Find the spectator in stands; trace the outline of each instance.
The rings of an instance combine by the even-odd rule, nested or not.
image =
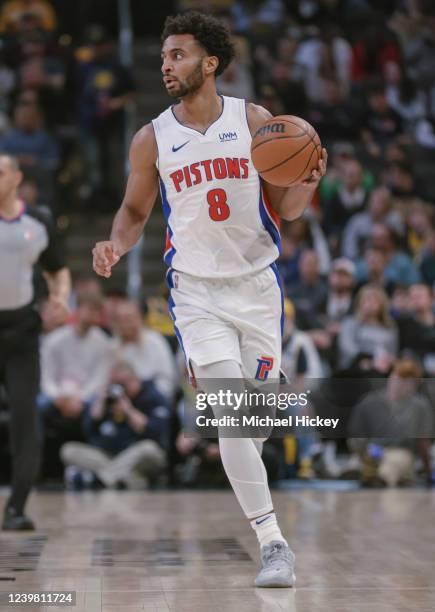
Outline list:
[[[422,147],[431,150],[435,149],[435,118],[431,117],[426,117],[417,122],[415,133],[416,142]],[[434,97],[435,100],[435,94]]]
[[[395,162],[405,163],[409,161],[408,149],[407,149],[406,145],[401,142],[399,137],[398,139],[394,140],[386,147],[385,152],[385,162],[388,164],[397,163]]]
[[[338,81],[333,78],[329,77],[324,80],[322,98],[311,105],[304,113],[322,137],[324,144],[331,144],[335,141],[340,140],[344,141],[356,139],[358,130],[358,113],[354,106],[346,97]]]
[[[425,245],[423,249],[420,267],[420,272],[424,281],[431,286],[435,286],[435,232],[432,228],[426,238]]]
[[[372,232],[374,223],[384,223],[395,230],[399,234],[403,233],[403,221],[401,215],[396,211],[392,210],[392,203],[391,194],[388,189],[383,186],[379,186],[370,193],[367,210],[356,214],[349,220],[344,229],[342,245],[342,252],[344,256],[350,259],[355,260],[362,256]]]
[[[73,286],[73,293],[72,298],[77,304],[77,300],[83,295],[93,295],[97,299],[103,300],[103,292],[101,284],[98,279],[95,275],[91,275],[85,272],[81,274],[76,274],[74,279]]]
[[[184,487],[228,487],[228,481],[223,470],[220,456],[219,445],[217,441],[213,439],[207,439],[201,438],[200,434],[194,434],[190,433],[188,438],[181,430],[176,439],[175,445],[178,457],[176,468],[176,480]]]
[[[370,239],[370,246],[384,254],[385,260],[384,280],[385,284],[390,289],[396,285],[401,285],[408,286],[420,281],[420,274],[418,269],[410,257],[404,252],[399,249],[397,245],[397,237],[394,231],[385,224],[375,223],[372,228]],[[359,260],[357,263],[357,280],[363,283],[369,281],[369,270],[367,260]]]
[[[217,79],[218,89],[222,95],[250,99],[254,99],[253,77],[251,69],[251,55],[247,40],[243,37],[233,35],[232,40],[235,50],[235,57],[231,63],[221,76]],[[230,30],[232,29],[232,22],[228,15],[223,15],[221,18]]]
[[[408,349],[412,351],[420,358],[424,366],[426,373],[431,376],[435,376],[435,318],[433,306],[431,289],[427,285],[421,284],[413,284],[409,290],[409,312],[397,317],[397,324],[399,329],[401,349]]]
[[[54,171],[57,167],[59,163],[59,150],[58,145],[55,139],[43,129],[41,112],[35,105],[22,103],[17,106],[14,111],[14,126],[11,130],[0,142],[0,147],[17,156],[24,169],[39,166],[41,170]]]
[[[387,30],[383,24],[374,24],[362,30],[360,39],[353,45],[352,72],[352,81],[355,83],[361,83],[374,76],[379,76],[383,74],[387,62],[400,62],[400,51],[391,32]]]
[[[341,327],[341,323],[346,316],[350,315],[352,308],[355,283],[355,265],[349,260],[344,258],[340,258],[333,261],[329,275],[328,282],[328,292],[323,311],[319,315],[317,318],[310,321],[310,328],[308,333],[321,355],[325,365],[334,366],[336,361],[336,339]]]
[[[360,266],[364,265],[366,272],[363,279],[357,283],[357,290],[367,284],[379,287],[386,291],[389,296],[394,291],[395,287],[394,283],[386,278],[385,270],[387,263],[387,258],[382,249],[373,247],[368,247],[365,252],[362,260],[359,260],[358,265]],[[356,274],[357,279],[360,277],[358,271]],[[356,272],[359,269],[357,265]]]
[[[397,112],[401,117],[408,133],[413,134],[416,125],[419,120],[425,116],[425,101],[424,94],[418,90],[415,83],[404,71],[398,63],[392,62],[388,62],[385,66],[386,93],[387,100],[391,108]]]
[[[36,27],[49,31],[55,30],[57,26],[57,21],[55,12],[51,4],[46,0],[9,0],[3,5],[0,15],[0,34],[11,33],[15,33],[19,28],[23,17],[31,16],[34,22]]]
[[[302,329],[309,329],[311,326],[311,321],[319,315],[323,308],[327,295],[327,284],[325,278],[320,275],[319,266],[319,258],[316,252],[312,249],[308,249],[303,251],[300,257],[298,266],[299,272],[299,280],[288,287],[288,296],[292,301],[295,307],[297,315],[297,325]]]
[[[397,161],[390,164],[387,170],[386,177],[386,182],[393,195],[395,202],[402,202],[407,204],[410,199],[419,198],[424,199],[425,194],[424,191],[418,183],[415,178],[411,164],[407,161],[401,162]]]
[[[404,48],[405,59],[409,69],[410,75],[428,93],[435,84],[435,77],[433,69],[435,58],[435,17],[426,14],[419,25],[418,35]]]
[[[326,314],[328,323],[337,323],[350,313],[353,301],[353,295],[355,284],[355,266],[349,259],[343,258],[338,258],[332,262],[331,271],[329,277],[327,301],[326,302]]]
[[[283,63],[279,62],[275,62],[272,66],[268,65],[268,82],[276,94],[279,98],[285,113],[291,112],[296,115],[303,115],[307,105],[307,100],[303,83],[294,67],[290,69]]]
[[[115,351],[118,358],[135,368],[139,377],[143,380],[152,380],[158,389],[168,401],[172,401],[178,384],[174,358],[167,341],[161,334],[144,326],[140,310],[137,303],[125,300],[118,304],[114,318],[114,330],[116,335],[115,344]]]
[[[92,50],[92,59],[87,62],[81,62],[78,67],[77,78],[78,98],[77,96],[78,118],[81,130],[81,142],[86,161],[89,184],[92,192],[97,192],[104,195],[113,201],[119,199],[119,187],[122,183],[124,109],[133,101],[135,89],[133,78],[129,70],[121,64],[115,56],[112,43],[103,29],[98,26],[92,26],[89,31],[88,39]]]
[[[281,114],[285,114],[286,111],[280,98],[273,88],[272,86],[266,85],[261,87],[259,94],[257,99],[259,104],[269,111],[274,117]]]
[[[218,89],[223,96],[238,97],[246,99],[251,99],[254,97],[254,93],[252,79],[249,69],[236,57],[221,76],[217,79]]]
[[[295,323],[295,309],[290,300],[286,299],[284,307],[285,320],[284,325],[282,364],[282,370],[291,381],[296,384],[301,383],[306,379],[314,378],[320,378],[323,372],[320,358],[316,348],[313,342],[308,334],[297,329]]]
[[[287,291],[294,282],[299,281],[299,259],[304,249],[311,248],[318,254],[319,270],[320,274],[325,276],[329,271],[331,259],[327,242],[324,234],[317,219],[316,214],[310,211],[306,211],[302,217],[290,223],[286,222],[282,222],[281,228],[282,242],[282,253],[277,265],[282,279]]]
[[[319,186],[320,203],[327,201],[336,195],[343,182],[347,161],[356,159],[356,153],[354,145],[350,142],[345,142],[337,141],[330,148],[331,162],[328,161],[328,167],[326,175],[322,179]],[[363,176],[362,185],[367,192],[371,191],[375,184],[375,180],[373,174],[363,167]]]
[[[41,382],[42,394],[39,401],[39,407],[45,425],[68,437],[73,436],[81,437],[81,417],[85,407],[91,403],[102,391],[107,383],[113,355],[111,340],[97,327],[101,311],[101,301],[97,296],[84,294],[78,299],[75,324],[64,326],[47,335],[42,347]]]
[[[13,126],[0,140],[0,148],[18,158],[25,176],[36,180],[42,193],[51,199],[54,186],[54,174],[59,165],[60,159],[59,145],[56,139],[44,129],[41,112],[35,104],[21,104],[15,106]]]
[[[231,5],[231,14],[233,19],[235,31],[240,34],[251,34],[257,28],[268,28],[272,29],[277,27],[281,24],[284,17],[284,8],[280,0],[260,0],[253,5],[246,0],[238,0]]]
[[[26,105],[35,106],[39,108],[40,107],[38,91],[32,88],[27,89],[22,89],[16,93],[15,106]]]
[[[127,299],[127,293],[125,289],[117,287],[107,289],[104,293],[102,315],[102,325],[105,331],[111,336],[115,333],[116,317],[118,306]]]
[[[341,36],[336,24],[332,22],[325,22],[316,35],[309,37],[299,45],[296,61],[303,67],[307,94],[310,102],[319,102],[325,98],[325,86],[330,79],[336,84],[345,99],[350,89],[351,79],[352,50],[348,41]]]
[[[62,120],[62,114],[59,110],[59,105],[62,105],[65,82],[65,66],[59,57],[47,55],[46,48],[46,37],[41,31],[34,31],[23,36],[20,44],[21,62],[18,71],[18,84],[21,89],[34,90],[38,93],[38,98],[45,112],[49,124],[53,123],[55,119]]]
[[[336,0],[331,0],[328,2],[318,2],[308,3],[304,0],[283,0],[287,10],[287,14],[296,19],[298,23],[305,27],[307,32],[311,32],[317,27],[321,26],[325,23],[341,23],[345,20],[343,18],[348,16],[348,11],[354,8],[353,3],[350,3],[351,9],[348,3],[343,3]],[[363,3],[357,2],[355,8],[361,12],[364,8]]]
[[[95,318],[94,325],[104,330],[108,336],[110,335],[104,327],[104,301],[103,303],[104,297],[101,285],[97,278],[86,273],[81,274],[76,274],[73,281],[73,285],[69,303],[70,311],[69,323],[74,324],[76,323],[78,306],[82,298],[87,299],[95,300],[96,303],[100,304],[99,313],[98,317]]]
[[[423,250],[426,244],[427,238],[434,228],[433,216],[431,214],[432,211],[421,202],[417,201],[409,207],[409,211],[406,216],[406,239],[408,251],[411,253],[416,262],[420,262]]]
[[[338,338],[339,366],[343,369],[350,367],[359,354],[369,355],[373,360],[376,367],[388,369],[397,353],[398,347],[398,334],[395,324],[391,319],[388,312],[389,307],[387,295],[383,290],[375,286],[367,285],[358,292],[355,305],[355,314],[343,320]]]
[[[368,92],[368,107],[361,121],[361,137],[366,147],[368,153],[373,157],[378,158],[384,151],[388,144],[398,137],[403,131],[403,123],[399,114],[389,105],[384,84],[381,82],[370,84]]]
[[[292,388],[297,392],[305,392],[309,389],[314,390],[323,374],[323,368],[319,354],[313,342],[308,334],[297,329],[295,325],[295,310],[293,305],[289,300],[285,300],[284,307],[285,320],[284,325],[282,369],[291,382]],[[298,448],[298,466],[297,477],[307,479],[313,478],[315,474],[312,465],[312,449],[315,442],[315,434],[304,431],[302,435],[295,435]],[[301,414],[303,409],[295,407],[289,407],[285,414],[290,414],[294,415]]]
[[[73,281],[73,286],[70,301],[70,306],[73,313],[77,307],[79,301],[82,296],[86,297],[91,295],[97,301],[103,302],[103,291],[99,280],[94,276],[92,276],[87,273],[83,273],[81,274],[76,274]]]
[[[362,482],[367,485],[385,484],[391,486],[412,483],[415,478],[415,461],[418,456],[422,461],[427,482],[432,482],[430,450],[430,438],[435,435],[434,429],[433,410],[427,398],[417,391],[423,371],[418,364],[409,359],[403,359],[396,362],[388,380],[386,388],[369,392],[354,408],[349,425],[349,434],[353,439],[349,440],[349,445],[359,453],[363,463]]]
[[[25,179],[19,187],[18,194],[21,199],[28,204],[32,206],[44,206],[39,188],[37,182],[33,179]]]
[[[125,486],[129,488],[144,488],[150,479],[154,480],[166,467],[166,453],[169,437],[169,428],[170,408],[167,401],[157,390],[152,381],[141,381],[131,365],[121,362],[115,364],[111,372],[110,383],[103,398],[96,402],[86,411],[83,421],[86,443],[72,442],[66,443],[61,450],[61,457],[67,469],[65,473],[67,484],[75,484],[79,475],[86,482],[93,483],[92,475],[106,487]],[[86,477],[90,471],[91,479]],[[77,469],[83,473],[77,475]]]
[[[346,162],[343,167],[342,182],[335,195],[328,200],[324,202],[324,228],[333,250],[337,249],[340,237],[347,222],[348,223],[352,216],[364,210],[368,196],[368,191],[363,182],[363,172],[361,164],[355,159]]]
[[[6,131],[9,123],[8,114],[10,106],[10,97],[16,85],[16,76],[13,70],[8,66],[4,51],[0,48],[0,135]]]
[[[397,286],[394,290],[391,296],[390,305],[390,314],[393,319],[397,321],[398,317],[405,315],[409,313],[409,289],[405,287]]]
[[[65,321],[60,317],[58,312],[52,306],[49,300],[42,300],[39,309],[39,313],[41,318],[42,328],[39,340],[39,345],[41,349],[46,339],[50,333],[64,325]]]

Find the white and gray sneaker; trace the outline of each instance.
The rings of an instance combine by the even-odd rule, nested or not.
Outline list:
[[[261,554],[262,568],[254,581],[256,587],[277,588],[293,587],[296,579],[294,572],[295,555],[286,544],[285,542],[278,540],[274,540],[268,544],[261,547]]]

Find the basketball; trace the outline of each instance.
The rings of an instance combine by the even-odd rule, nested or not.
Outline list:
[[[305,181],[311,174],[312,170],[318,166],[318,162],[321,157],[322,147],[320,139],[316,131],[310,124],[300,117],[288,115],[272,117],[261,127],[256,131],[251,144],[251,155],[254,166],[262,178],[273,185],[285,187],[290,186],[295,183]]]

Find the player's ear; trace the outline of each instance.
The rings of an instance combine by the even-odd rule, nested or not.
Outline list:
[[[206,74],[208,75],[213,73],[216,71],[219,64],[219,59],[215,56],[206,56],[204,59],[204,69]]]

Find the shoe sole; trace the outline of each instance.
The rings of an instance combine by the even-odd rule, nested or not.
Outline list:
[[[295,574],[292,574],[292,580],[291,584],[285,584],[277,582],[275,583],[272,582],[267,584],[256,584],[255,582],[255,587],[258,588],[292,588],[295,586],[296,578]]]

